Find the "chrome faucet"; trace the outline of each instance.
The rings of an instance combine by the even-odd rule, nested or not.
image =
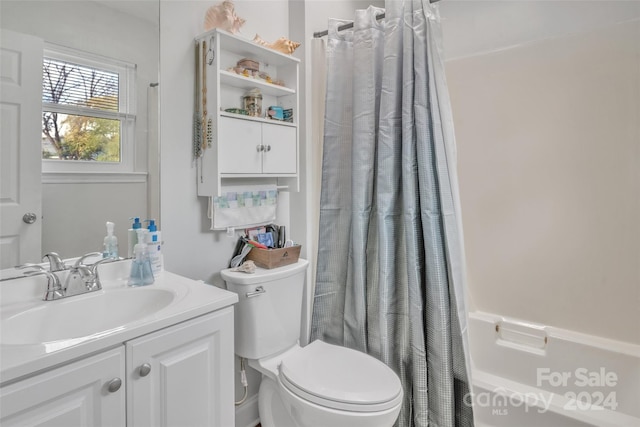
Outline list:
[[[117,261],[119,258],[107,258],[101,259],[90,265],[84,264],[84,260],[90,257],[103,255],[98,252],[93,252],[84,255],[77,260],[72,267],[68,269],[49,270],[40,265],[30,263],[18,266],[15,268],[24,269],[30,268],[31,270],[25,271],[24,276],[43,275],[47,276],[47,288],[43,300],[46,301],[51,301],[95,291],[101,290],[102,288],[98,272],[98,266],[103,263]],[[49,253],[44,257],[49,258],[53,269],[55,263],[59,268],[60,266],[56,261],[60,257],[54,253]],[[67,272],[63,286],[61,283],[59,273]]]
[[[34,270],[29,270],[24,273],[26,276],[43,275],[47,276],[47,287],[43,299],[45,301],[50,301],[64,298],[66,295],[65,291],[62,287],[58,276],[54,273],[47,270],[42,266],[35,264],[26,264],[15,267],[21,269],[31,268]]]
[[[62,259],[57,252],[50,252],[43,255],[42,261],[48,260],[50,266],[49,271],[53,272],[66,270],[67,267]]]
[[[69,271],[64,286],[65,296],[70,296],[82,294],[89,292],[101,290],[102,286],[99,277],[98,270],[98,266],[103,263],[116,261],[118,258],[107,258],[101,259],[90,265],[86,265],[83,263],[86,258],[103,255],[98,252],[94,252],[83,255],[76,261]]]

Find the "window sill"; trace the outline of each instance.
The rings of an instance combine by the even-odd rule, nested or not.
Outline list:
[[[60,184],[83,183],[146,183],[148,172],[42,172],[42,184]]]

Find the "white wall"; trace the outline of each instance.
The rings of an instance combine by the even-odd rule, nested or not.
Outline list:
[[[136,64],[137,101],[135,171],[145,173],[148,169],[148,136],[147,91],[150,83],[158,81],[158,16],[143,19],[93,1],[19,1],[3,0],[1,4],[1,26],[14,31],[37,36],[48,42]],[[43,223],[42,252],[56,251],[67,258],[102,249],[102,241],[106,234],[105,221],[116,222],[116,234],[126,252],[126,230],[129,226],[128,218],[132,216],[147,217],[147,182],[90,183],[77,180],[70,183],[43,183]],[[137,4],[143,9],[153,10],[153,2],[131,2]]]
[[[195,67],[193,50],[195,37],[204,32],[203,22],[206,10],[218,2],[198,1],[181,1],[161,0],[161,199],[162,234],[164,243],[163,250],[166,269],[184,276],[205,281],[225,288],[218,271],[226,268],[236,243],[237,237],[229,238],[225,231],[210,231],[210,221],[207,217],[207,198],[197,197],[196,170],[192,152],[192,142]],[[282,36],[288,36],[288,4],[286,0],[263,1],[249,1],[235,0],[236,13],[247,21],[241,29],[240,35],[251,40],[257,32],[264,40],[274,40]],[[256,396],[261,376],[255,372],[249,372],[250,396]],[[242,395],[242,387],[236,374],[235,400],[239,400]],[[280,207],[287,211],[289,207],[285,195],[279,201]],[[257,414],[257,407],[249,409]],[[236,357],[236,372],[238,372],[238,361]]]
[[[206,215],[206,199],[196,197],[196,171],[191,152],[194,66],[192,50],[194,38],[203,31],[202,23],[206,9],[213,3],[201,1],[163,1],[161,3],[161,63],[162,89],[161,93],[162,175],[162,213],[165,262],[167,269],[186,276],[224,286],[218,272],[226,266],[235,244],[235,238],[228,238],[224,232],[209,231],[210,223]],[[237,14],[247,20],[240,34],[251,39],[256,32],[267,41],[284,36],[303,43],[294,55],[301,59],[300,130],[301,192],[290,194],[292,204],[285,203],[286,210],[290,212],[291,232],[295,239],[303,244],[303,257],[309,257],[309,234],[318,231],[308,221],[307,211],[309,162],[313,161],[307,146],[311,128],[305,119],[311,101],[305,96],[310,87],[313,72],[305,66],[311,60],[306,46],[313,32],[326,29],[328,17],[352,18],[356,8],[365,7],[371,3],[362,1],[296,1],[261,1],[235,0]],[[249,404],[256,396],[259,376],[250,372]],[[242,396],[242,386],[236,382],[236,400]],[[244,412],[237,420],[237,426],[248,419]]]
[[[199,279],[225,287],[217,272],[227,266],[238,237],[227,237],[225,232],[210,232],[210,221],[207,217],[207,199],[197,196],[195,163],[193,159],[192,145],[194,91],[194,38],[204,32],[204,17],[207,9],[214,3],[203,1],[180,1],[162,0],[161,5],[161,127],[162,142],[161,153],[161,215],[163,224],[164,256],[167,269],[190,278]],[[286,0],[268,1],[236,1],[236,13],[248,21],[241,29],[240,35],[251,40],[257,32],[264,40],[274,40],[282,36],[288,36],[288,6]]]
[[[640,207],[640,4],[624,2],[487,2],[480,5],[444,2],[441,6],[448,56],[455,58],[447,62],[447,77],[453,106],[459,157],[459,172],[471,300],[476,309],[628,342],[640,343]]]

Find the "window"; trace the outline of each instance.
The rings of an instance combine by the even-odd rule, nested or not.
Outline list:
[[[42,89],[42,148],[43,172],[133,172],[135,122],[135,65],[70,49],[47,45],[43,60]]]

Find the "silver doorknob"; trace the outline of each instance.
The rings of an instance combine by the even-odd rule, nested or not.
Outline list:
[[[109,382],[107,387],[109,392],[113,393],[119,390],[122,384],[122,380],[119,378],[114,378]]]
[[[151,369],[151,365],[149,363],[145,363],[139,367],[139,373],[140,377],[144,377],[148,375],[150,373]]]
[[[35,223],[37,219],[37,215],[34,213],[30,212],[24,214],[22,220],[27,224],[31,224]]]

